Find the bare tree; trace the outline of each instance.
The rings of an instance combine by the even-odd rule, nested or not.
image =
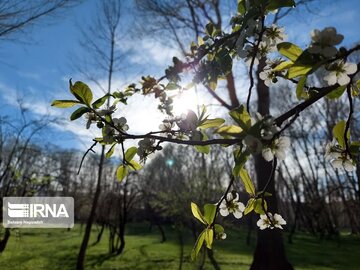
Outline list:
[[[84,65],[78,66],[78,70],[89,79],[95,83],[104,93],[110,93],[112,86],[114,73],[119,71],[120,64],[122,59],[119,50],[119,34],[122,14],[121,11],[121,2],[114,0],[108,1],[101,1],[98,8],[99,12],[93,24],[87,29],[82,31],[82,38],[80,42],[84,49],[90,57],[93,61],[83,61]],[[102,183],[104,162],[105,158],[105,146],[102,146],[99,160],[98,171],[98,178],[90,212],[87,222],[83,239],[78,256],[77,263],[77,269],[80,270],[84,269],[85,255],[89,240],[92,226],[95,219],[98,202],[100,196]],[[100,82],[104,75],[106,76],[106,87]],[[87,65],[92,66],[92,69],[87,69],[91,72],[85,71]],[[107,106],[110,105],[108,99]],[[93,73],[94,69],[97,73]]]
[[[0,39],[14,40],[19,38],[19,36],[29,32],[30,28],[38,23],[43,22],[47,18],[53,17],[59,14],[63,10],[74,6],[80,3],[80,0],[34,0],[30,1],[14,0],[2,0],[0,3]]]

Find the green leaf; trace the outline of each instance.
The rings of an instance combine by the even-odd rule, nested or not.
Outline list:
[[[70,120],[72,121],[77,119],[81,117],[84,114],[91,111],[89,108],[85,107],[81,107],[79,108],[73,112],[71,116],[70,115]]]
[[[232,172],[234,176],[240,176],[240,172],[244,165],[247,160],[248,156],[245,152],[241,152],[241,150],[236,150],[235,149],[234,154],[235,165]]]
[[[137,152],[137,147],[132,147],[128,149],[127,150],[125,154],[125,157],[124,157],[127,162],[131,161],[133,159]]]
[[[130,160],[132,161],[128,162],[129,166],[128,167],[132,170],[139,170],[143,167],[136,161],[134,160]]]
[[[246,11],[246,9],[245,0],[239,0],[238,3],[237,9],[239,14],[244,15]]]
[[[207,154],[210,152],[210,145],[206,145],[200,146],[202,145],[196,145],[195,148],[198,152],[202,153]],[[202,138],[201,140],[204,141],[208,140],[208,137],[206,133],[205,132],[201,132],[201,134],[200,134]]]
[[[205,204],[204,207],[204,213],[203,217],[206,223],[209,225],[213,223],[216,213],[216,205],[214,204]]]
[[[277,45],[277,50],[278,48],[279,53],[286,57],[293,62],[295,62],[297,59],[302,53],[303,52],[302,49],[295,45],[289,42],[282,42]]]
[[[294,63],[291,61],[283,61],[274,68],[271,70],[276,71],[280,71],[290,68]]]
[[[216,90],[217,84],[217,79],[212,79],[214,80],[210,80],[208,83],[209,88],[214,91]]]
[[[242,129],[246,130],[251,127],[251,117],[243,105],[242,105],[237,108],[230,111],[229,114]]]
[[[214,119],[207,119],[202,123],[198,127],[198,128],[203,129],[213,128],[221,126],[225,121],[224,119],[220,118],[216,118]]]
[[[194,261],[196,259],[199,252],[202,246],[205,239],[205,229],[199,236],[197,240],[191,253],[191,259]]]
[[[123,165],[120,165],[117,169],[116,173],[117,179],[121,182],[128,174],[128,170],[127,166],[126,166],[122,164]]]
[[[246,215],[252,211],[254,210],[255,199],[254,198],[250,198],[247,203],[246,207],[244,211],[244,215]]]
[[[247,171],[243,168],[241,168],[240,173],[240,177],[244,185],[246,192],[252,196],[255,196],[256,193],[254,185],[251,180],[249,176]]]
[[[193,216],[201,222],[206,225],[207,224],[199,208],[195,203],[191,202],[191,208]]]
[[[77,81],[72,87],[72,92],[77,99],[87,105],[90,106],[91,100],[92,102],[93,97],[92,93],[89,87],[84,83],[80,81]]]
[[[175,90],[180,88],[181,87],[177,84],[173,82],[169,82],[165,88],[167,90]]]
[[[306,75],[311,72],[313,68],[311,65],[307,65],[295,64],[289,68],[287,76],[289,79],[301,76]]]
[[[54,100],[51,105],[52,106],[59,108],[66,108],[81,104],[79,101],[71,100]]]
[[[347,85],[342,85],[344,86],[340,86],[332,91],[328,94],[326,96],[327,98],[332,99],[336,99],[342,96],[342,95],[345,91],[347,87]]]
[[[295,7],[296,5],[295,1],[293,0],[270,0],[269,3],[268,7],[267,5],[267,10],[272,11],[280,8],[287,7]]]
[[[210,249],[212,248],[213,239],[214,237],[214,233],[213,229],[207,228],[205,231],[205,243],[207,248]]]
[[[349,149],[352,155],[357,156],[359,154],[360,150],[360,143],[359,141],[355,141],[354,143],[353,141],[349,147]]]
[[[254,205],[254,212],[255,212],[260,215],[265,213],[264,209],[264,207],[266,211],[267,209],[267,205],[266,200],[261,199],[263,198],[259,198],[255,200]]]
[[[92,107],[95,109],[97,109],[101,107],[106,101],[110,96],[111,95],[107,94],[102,97],[98,99],[94,102],[92,103]]]
[[[229,126],[223,126],[217,129],[214,133],[217,133],[223,136],[232,136],[237,137],[243,130],[239,126],[231,125]]]
[[[346,121],[344,120],[340,121],[333,127],[333,135],[336,139],[340,146],[344,149],[345,147],[345,142],[344,135],[346,127]],[[348,130],[347,137],[349,140],[350,136],[350,130]]]
[[[107,152],[105,156],[106,158],[110,158],[113,154],[115,149],[116,143],[114,143]]]
[[[296,95],[298,100],[301,100],[303,97],[304,92],[304,88],[307,78],[306,76],[302,76],[299,81],[296,88]]]
[[[216,234],[220,234],[224,233],[224,229],[223,226],[222,226],[218,224],[214,224],[215,235]]]

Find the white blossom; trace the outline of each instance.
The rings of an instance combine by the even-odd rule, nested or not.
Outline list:
[[[154,152],[155,148],[154,144],[155,142],[155,140],[154,139],[144,138],[145,139],[141,140],[138,142],[138,146],[137,153],[141,160],[144,160],[149,157],[150,154]]]
[[[268,40],[268,42],[273,44],[274,45],[275,45],[285,40],[287,37],[285,33],[285,29],[274,24],[273,24],[265,30],[265,40]]]
[[[272,84],[276,82],[277,82],[276,73],[270,69],[265,69],[259,73],[259,76],[261,80],[263,80],[265,85],[269,87]]]
[[[274,156],[280,160],[284,160],[286,156],[285,152],[286,150],[290,145],[290,139],[287,137],[281,137],[279,138],[274,140],[274,141],[271,146],[264,149],[263,148],[262,154],[263,158],[267,161],[269,161],[273,160]]]
[[[87,113],[85,116],[87,120],[86,127],[88,129],[90,128],[91,124],[97,121],[97,115],[96,117],[95,113]]]
[[[252,153],[256,154],[260,152],[262,148],[262,144],[260,140],[257,138],[251,135],[246,135],[244,139],[244,144],[246,145],[248,150]]]
[[[121,117],[119,118],[113,118],[112,120],[115,126],[122,130],[122,131],[126,131],[130,128],[129,127],[126,123],[127,123],[127,121],[125,117]]]
[[[241,202],[239,200],[239,195],[235,192],[231,192],[226,195],[226,197],[222,201],[219,208],[220,210],[220,214],[225,217],[232,213],[234,217],[238,219],[242,217],[245,209],[245,205]],[[233,194],[233,193],[235,193],[235,198]]]
[[[329,85],[333,85],[337,83],[340,85],[346,85],[350,83],[350,77],[347,75],[353,74],[357,71],[357,67],[356,64],[352,63],[346,63],[342,61],[335,61],[329,68],[329,74],[324,77],[324,79]]]
[[[97,110],[97,114],[100,116],[110,115],[110,114],[114,113],[115,109],[116,111],[116,106],[112,105],[114,106],[106,107],[105,109]]]
[[[335,140],[332,142],[327,144],[325,154],[325,159],[330,160],[330,162],[333,166],[334,168],[339,169],[343,169],[349,172],[354,171],[356,168],[356,164],[355,162],[340,146],[336,145],[336,141]]]
[[[310,46],[309,47],[309,52],[313,54],[320,54],[328,58],[333,56],[337,54],[337,50],[335,46],[341,43],[344,37],[340,34],[337,34],[336,29],[333,27],[326,27],[321,31],[317,29],[313,30],[311,34],[312,42]]]
[[[267,214],[260,215],[260,219],[257,222],[257,226],[262,230],[269,228],[271,229],[276,228],[283,229],[282,225],[286,225],[286,221],[282,218],[282,216],[276,213],[273,216],[271,213],[267,213]]]

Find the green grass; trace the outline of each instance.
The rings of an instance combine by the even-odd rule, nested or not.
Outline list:
[[[76,258],[81,241],[80,225],[69,231],[62,229],[24,229],[13,231],[6,250],[0,256],[0,269],[19,270],[60,270],[75,269]],[[148,225],[132,224],[127,231],[125,252],[118,256],[108,256],[107,232],[104,232],[104,237],[99,244],[89,247],[86,259],[86,269],[141,269],[145,270],[178,269],[180,251],[177,240],[177,235],[171,228],[167,228],[166,234],[168,239],[165,243],[160,243],[160,234],[155,230],[149,231]],[[299,234],[294,237],[294,244],[286,246],[289,259],[298,270],[312,269],[319,270],[358,270],[360,258],[360,237],[343,236],[336,240],[321,241],[305,234]],[[248,269],[252,260],[252,254],[255,243],[249,246],[245,245],[245,235],[238,231],[228,231],[228,239],[216,243],[214,248],[215,256],[223,270],[238,269]],[[183,269],[197,269],[196,264],[190,261],[190,252],[194,241],[189,234],[185,241],[185,245]],[[96,235],[96,229],[94,228],[90,244],[94,242]],[[205,269],[213,269],[207,259]]]

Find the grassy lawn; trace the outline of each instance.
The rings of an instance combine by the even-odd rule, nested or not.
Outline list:
[[[76,258],[81,241],[80,225],[69,231],[62,229],[22,229],[18,231],[13,231],[7,247],[4,253],[0,255],[0,269],[29,270],[63,270],[75,268]],[[155,230],[149,231],[148,226],[132,224],[128,229],[126,239],[126,245],[124,253],[119,256],[108,256],[107,232],[99,244],[89,247],[86,260],[86,269],[141,269],[145,270],[178,269],[180,251],[177,240],[177,235],[171,228],[167,228],[167,236],[168,240],[164,243],[160,243],[160,234]],[[286,246],[289,259],[298,270],[305,269],[328,270],[332,269],[359,270],[360,252],[360,238],[344,236],[337,240],[331,240],[322,241],[302,234],[294,237],[294,244]],[[254,244],[247,246],[245,242],[245,235],[237,231],[228,231],[228,239],[216,243],[214,248],[215,256],[222,269],[248,269],[252,259]],[[190,253],[194,240],[189,236],[185,241],[185,245],[183,269],[197,269],[196,264],[190,261]],[[89,244],[93,243],[96,237],[96,228],[94,230]],[[205,269],[213,269],[207,259]]]

